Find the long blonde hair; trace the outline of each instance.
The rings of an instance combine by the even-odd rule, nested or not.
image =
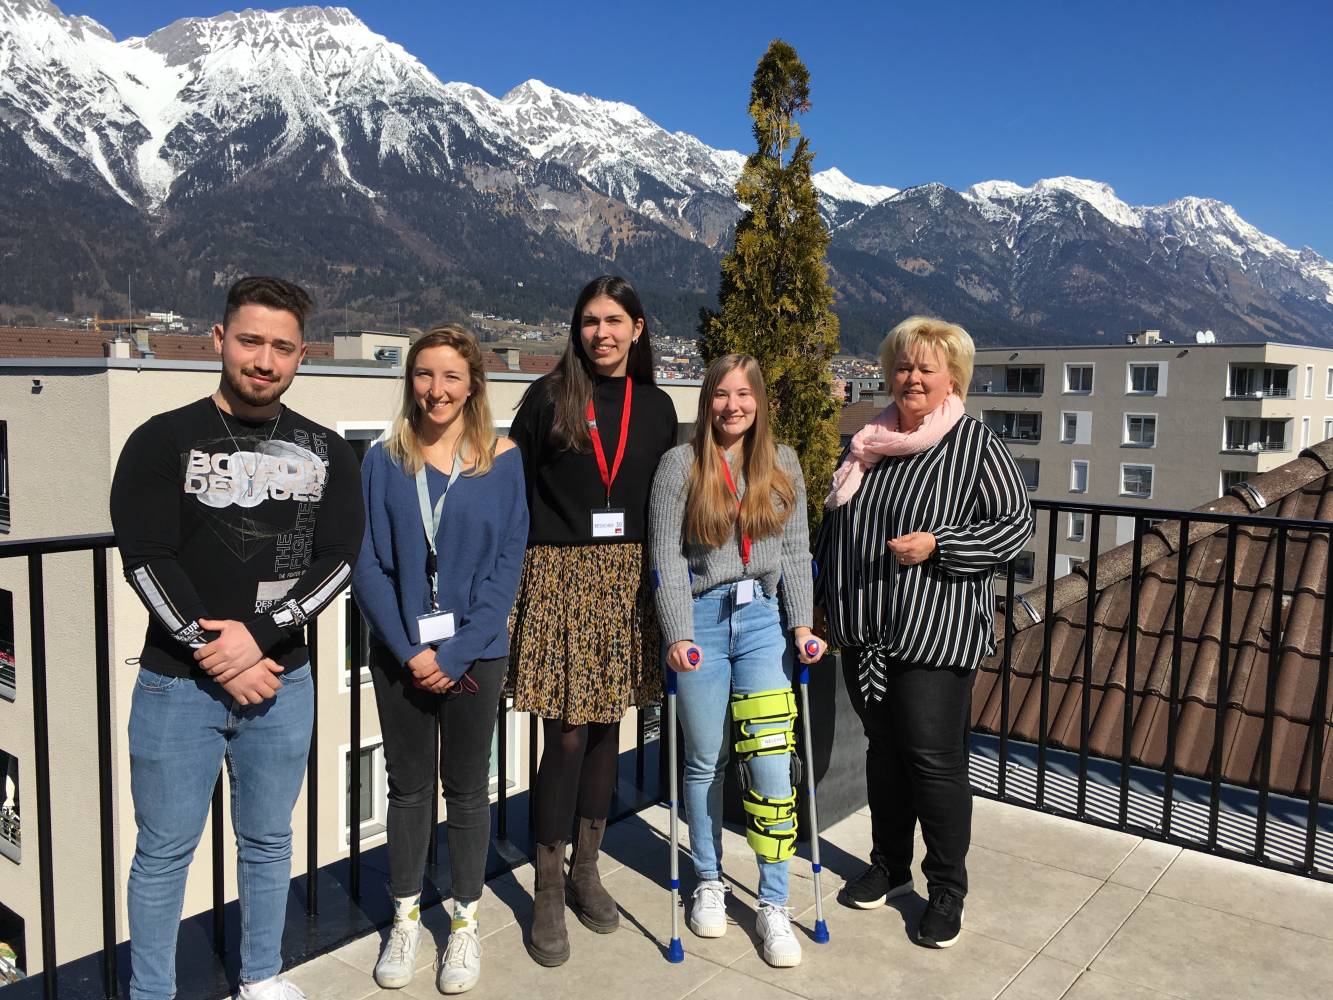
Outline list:
[[[795,502],[795,491],[788,475],[778,466],[776,446],[770,430],[766,386],[757,360],[748,354],[732,354],[714,360],[705,374],[692,443],[694,453],[684,519],[685,540],[714,548],[721,547],[734,538],[739,523],[740,533],[756,540],[780,534]],[[718,386],[728,374],[741,369],[754,395],[756,406],[754,422],[741,441],[746,490],[739,508],[725,481],[722,458],[713,425],[711,403]]]
[[[486,375],[481,351],[473,334],[461,326],[448,324],[433,327],[410,346],[404,366],[403,393],[399,411],[390,429],[385,445],[387,453],[399,462],[409,475],[415,476],[424,464],[419,433],[422,414],[415,397],[412,374],[421,351],[437,347],[451,347],[467,362],[471,387],[463,412],[464,427],[461,440],[461,452],[471,464],[464,475],[474,476],[487,474],[493,466],[496,437],[488,401]]]

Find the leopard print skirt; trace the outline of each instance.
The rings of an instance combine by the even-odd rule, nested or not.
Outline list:
[[[535,546],[528,548],[510,624],[510,686],[517,709],[575,725],[618,722],[630,705],[645,706],[662,701],[662,669],[659,630],[653,597],[644,567],[644,547],[638,543],[576,546]]]

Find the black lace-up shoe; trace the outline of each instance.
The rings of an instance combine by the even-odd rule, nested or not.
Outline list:
[[[945,888],[938,888],[931,891],[928,905],[921,919],[917,933],[917,943],[925,947],[938,948],[948,948],[955,944],[960,936],[963,917],[963,898],[955,891]]]
[[[840,899],[844,905],[860,909],[873,909],[883,905],[888,900],[911,893],[913,888],[910,870],[892,871],[879,860],[875,858],[862,874],[846,884],[841,891]]]

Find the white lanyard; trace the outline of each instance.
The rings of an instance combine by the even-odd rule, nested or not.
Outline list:
[[[444,492],[432,510],[430,503],[426,468],[424,463],[415,476],[420,512],[428,546],[427,572],[431,593],[431,605],[433,610],[438,611],[437,594],[437,575],[438,571],[436,539],[442,517],[443,506],[448,493],[461,473],[462,467],[461,455],[455,453],[452,469]]]

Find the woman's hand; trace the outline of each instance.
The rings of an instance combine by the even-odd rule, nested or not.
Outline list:
[[[671,669],[678,673],[696,671],[702,662],[703,657],[702,650],[698,651],[698,659],[696,663],[691,663],[688,655],[690,650],[698,648],[691,640],[683,640],[672,644],[667,651],[667,662]]]
[[[826,649],[825,643],[808,627],[801,626],[794,629],[793,634],[796,645],[798,658],[800,662],[807,665],[817,663],[823,656]],[[807,651],[808,644],[814,649],[813,653]]]
[[[906,534],[890,539],[887,544],[893,555],[901,564],[909,566],[921,563],[929,559],[936,549],[936,539],[932,533],[919,531]]]
[[[413,684],[420,689],[432,693],[442,693],[450,688],[453,683],[448,676],[441,672],[435,657],[435,651],[430,647],[414,655],[405,665],[412,675]]]

